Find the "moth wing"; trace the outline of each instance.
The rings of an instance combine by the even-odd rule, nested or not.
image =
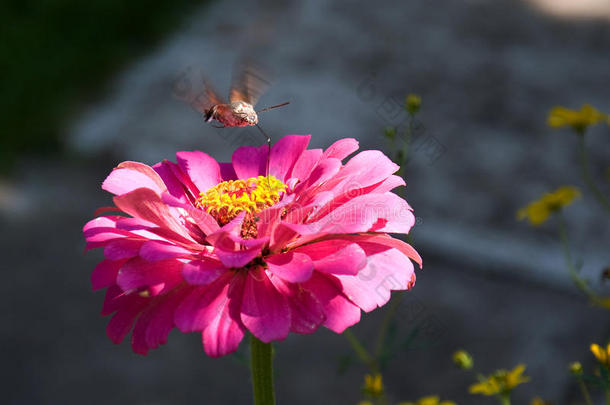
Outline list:
[[[188,68],[177,77],[172,84],[172,93],[174,97],[189,104],[194,109],[201,113],[206,113],[213,105],[224,104],[224,101],[210,83],[203,71],[191,68]]]
[[[244,101],[254,106],[258,101],[260,97],[267,89],[270,85],[270,76],[269,71],[259,64],[257,64],[250,59],[240,61],[235,68],[229,98],[230,102],[239,101]]]

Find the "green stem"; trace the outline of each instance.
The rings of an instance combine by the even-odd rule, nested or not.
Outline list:
[[[585,184],[598,202],[609,214],[610,212],[610,202],[607,198],[596,185],[590,172],[588,160],[588,155],[586,147],[585,138],[584,132],[579,135],[579,157],[581,168],[581,173]]]
[[[579,377],[578,382],[579,386],[582,394],[584,398],[587,405],[592,405],[592,403],[588,389],[585,384],[583,380],[580,378]]]
[[[381,325],[379,331],[376,343],[375,352],[375,358],[379,359],[382,353],[384,346],[388,329],[395,314],[401,302],[404,297],[403,291],[399,291],[394,298],[389,304],[383,320]]]
[[[254,396],[254,405],[274,405],[275,401],[273,377],[273,349],[271,343],[265,343],[259,340],[255,337],[251,335],[251,367],[252,381]]]
[[[503,394],[498,397],[502,405],[511,405],[510,395],[508,394]]]
[[[370,369],[371,374],[376,375],[381,375],[380,369],[377,358],[372,357],[366,348],[362,344],[350,329],[346,329],[343,333],[361,361]],[[386,405],[389,403],[384,389],[379,397],[375,399],[375,403],[379,405]]]
[[[585,294],[588,298],[594,302],[597,302],[598,298],[594,291],[589,287],[585,280],[580,277],[572,258],[570,249],[566,223],[561,210],[558,214],[559,226],[559,234],[562,245],[562,249],[565,261],[569,271],[570,277],[579,290]]]
[[[400,167],[396,175],[404,178],[406,161],[408,161],[408,157],[410,144],[412,139],[413,131],[412,127],[413,127],[414,116],[409,113],[409,123],[405,133],[404,145],[402,149],[402,153],[400,161],[398,163]]]
[[[376,361],[369,353],[366,349],[360,342],[350,329],[346,329],[343,333],[348,340],[353,349],[356,353],[360,360],[369,367],[372,373],[378,374],[380,371]]]

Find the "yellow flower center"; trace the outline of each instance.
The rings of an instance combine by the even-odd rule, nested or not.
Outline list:
[[[233,220],[241,211],[246,211],[246,215],[251,219],[253,215],[263,210],[276,204],[281,198],[286,189],[286,185],[278,179],[272,176],[260,176],[242,180],[232,180],[222,182],[211,188],[205,192],[200,193],[200,197],[197,200],[197,205],[215,218],[221,226]]]

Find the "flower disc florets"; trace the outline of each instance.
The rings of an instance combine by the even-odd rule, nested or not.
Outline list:
[[[201,192],[196,204],[217,220],[220,226],[227,224],[242,212],[246,210],[246,217],[242,231],[242,236],[254,236],[255,226],[254,214],[272,206],[279,202],[286,189],[286,185],[273,176],[259,176],[241,180],[235,180],[223,181],[205,192]]]

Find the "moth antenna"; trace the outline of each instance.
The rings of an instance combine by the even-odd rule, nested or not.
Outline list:
[[[272,109],[273,109],[285,106],[291,103],[288,101],[281,104],[276,105],[265,108],[259,111],[256,112],[259,113],[260,113],[268,111]]]
[[[257,123],[256,126],[261,133],[266,139],[267,144],[268,148],[268,152],[266,164],[266,177],[270,176],[269,175],[269,168],[271,149],[271,139],[263,130]]]

